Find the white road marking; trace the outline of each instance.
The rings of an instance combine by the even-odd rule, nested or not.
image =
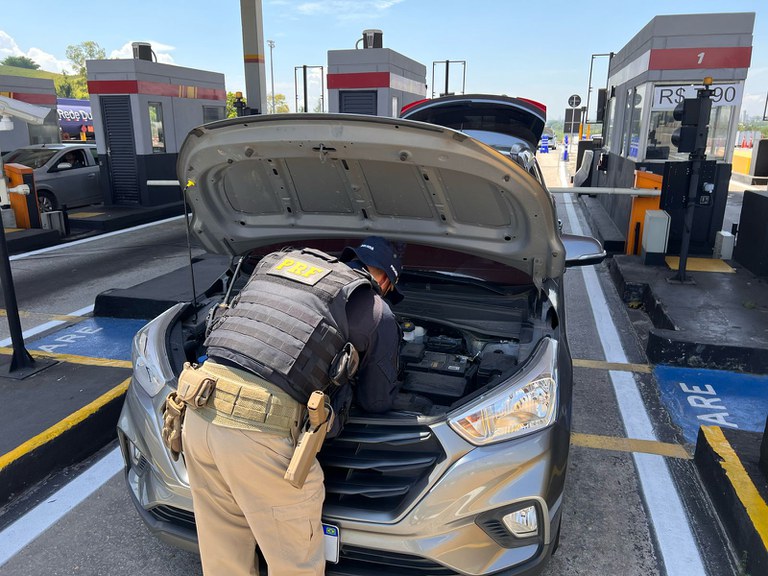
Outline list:
[[[148,223],[124,229],[97,235],[87,238],[70,242],[15,255],[9,257],[9,261],[21,260],[25,258],[41,254],[59,250],[115,236],[150,227],[182,219],[184,215],[180,215],[166,219]]]
[[[705,569],[681,500],[664,457],[650,454],[632,453],[635,463],[648,512],[668,576],[706,575]],[[632,373],[610,370],[609,375],[614,389],[627,437],[645,440],[657,440],[650,419]],[[624,363],[628,361],[616,328],[611,318],[610,310],[596,272],[592,267],[578,268],[583,275],[587,293],[606,361]],[[563,194],[567,217],[573,233],[584,234],[574,208],[571,194]],[[561,162],[559,172],[562,185],[568,186],[565,164]]]
[[[64,320],[53,320],[29,329],[23,332],[22,337],[26,339],[31,336],[44,332],[50,329],[68,323]],[[92,312],[94,308],[94,305],[90,305],[66,315],[69,316],[82,316]],[[0,341],[0,347],[6,347],[12,344],[12,340],[10,337]]]
[[[0,567],[20,551],[92,494],[123,469],[123,462],[119,448],[115,448],[62,488],[0,532]]]

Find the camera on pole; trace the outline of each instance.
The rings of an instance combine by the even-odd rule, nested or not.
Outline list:
[[[685,99],[678,103],[673,112],[674,119],[681,122],[681,126],[675,130],[671,138],[672,144],[677,147],[679,152],[702,153],[706,148],[709,120],[712,102],[706,90],[702,90],[696,98]]]

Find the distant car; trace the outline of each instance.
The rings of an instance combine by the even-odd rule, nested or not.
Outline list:
[[[64,206],[69,208],[102,202],[101,183],[96,144],[82,144],[44,144],[27,146],[8,153],[3,156],[3,163],[18,163],[33,169],[34,179],[38,202],[41,212],[57,210]]]
[[[527,575],[539,573],[558,543],[571,424],[572,364],[565,334],[564,267],[600,262],[605,254],[596,239],[560,234],[554,200],[542,183],[531,151],[544,124],[543,110],[519,101],[485,98],[481,111],[465,102],[443,108],[449,115],[423,113],[430,122],[357,115],[296,114],[255,116],[215,122],[192,130],[180,150],[177,172],[191,183],[187,191],[193,211],[190,228],[209,252],[246,257],[245,266],[251,269],[262,255],[284,246],[308,246],[335,255],[372,232],[406,245],[399,290],[405,299],[392,307],[403,328],[400,358],[402,389],[392,412],[376,415],[353,409],[341,434],[325,444],[319,457],[325,475],[326,575]],[[237,265],[203,298],[171,307],[140,330],[133,341],[133,375],[117,426],[129,492],[144,522],[160,539],[188,549],[196,549],[195,517],[184,460],[173,461],[161,439],[162,406],[185,362],[195,362],[206,353],[204,342],[207,312],[219,305],[229,289],[238,292],[249,276]],[[449,116],[465,127],[461,132],[434,123]]]

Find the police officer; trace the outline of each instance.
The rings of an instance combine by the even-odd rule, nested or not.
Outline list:
[[[257,575],[256,544],[266,559],[270,576],[323,575],[325,569],[324,546],[321,515],[324,497],[323,472],[315,459],[302,489],[296,488],[283,478],[292,455],[305,404],[313,390],[334,391],[328,374],[347,342],[361,355],[354,392],[359,407],[368,412],[389,411],[397,392],[398,323],[383,297],[401,299],[395,287],[401,270],[401,255],[382,237],[368,237],[356,248],[346,248],[342,256],[346,264],[320,251],[309,249],[273,253],[262,259],[231,307],[215,322],[205,342],[209,359],[198,369],[217,381],[213,393],[206,392],[202,408],[186,409],[183,443],[195,513],[203,569],[206,576]]]

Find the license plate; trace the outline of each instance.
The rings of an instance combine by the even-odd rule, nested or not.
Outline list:
[[[339,528],[336,526],[323,523],[324,543],[326,562],[338,563],[339,559],[340,533]]]

